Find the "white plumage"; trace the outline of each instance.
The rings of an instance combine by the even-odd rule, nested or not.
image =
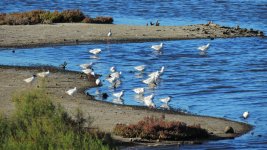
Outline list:
[[[145,69],[145,65],[142,65],[134,67],[137,71],[144,71]]]
[[[27,83],[31,83],[35,80],[36,76],[34,75],[31,77],[23,80]]]
[[[203,51],[209,50],[207,49],[210,47],[210,43],[206,44],[208,45],[205,45],[198,47],[198,50]]]
[[[83,69],[87,69],[92,67],[93,63],[92,62],[88,64],[87,63],[85,64],[80,64],[79,66]]]
[[[107,35],[109,37],[113,36],[112,35],[111,28]]]
[[[245,119],[248,118],[249,114],[248,110],[247,112],[246,110],[243,114],[243,118]]]
[[[152,93],[151,95],[144,97],[144,103],[146,106],[155,108],[155,105],[152,100],[153,100],[154,96]]]
[[[151,84],[155,83],[155,78],[154,77],[150,77],[142,81],[144,83],[148,85]]]
[[[169,95],[168,97],[162,98],[161,97],[160,101],[167,104],[171,99],[171,97]]]
[[[114,72],[110,74],[110,77],[119,78],[120,78],[120,77],[122,73],[123,72]]]
[[[163,43],[159,44],[161,45],[152,45],[151,48],[157,50],[158,51],[162,49],[163,47]]]
[[[97,84],[95,85],[100,85],[101,84],[101,80],[100,79],[96,79],[95,83]]]
[[[122,91],[117,93],[113,93],[113,97],[114,96],[120,99],[124,94],[124,90],[122,90]]]
[[[88,75],[92,73],[94,71],[91,69],[85,69],[83,70],[82,71],[82,72]]]
[[[89,50],[89,52],[95,55],[99,54],[101,51],[102,50],[97,48],[95,49]]]
[[[133,91],[137,94],[144,94],[144,88],[134,88]]]
[[[116,78],[114,77],[110,77],[106,79],[108,82],[113,83],[114,82]]]
[[[77,88],[75,87],[72,89],[70,89],[66,91],[67,94],[71,96],[76,92],[77,92]]]
[[[116,73],[116,69],[113,65],[110,69],[110,72],[114,73],[115,71]]]
[[[50,73],[48,70],[47,72],[43,72],[37,73],[38,76],[43,77],[43,78],[48,76]]]

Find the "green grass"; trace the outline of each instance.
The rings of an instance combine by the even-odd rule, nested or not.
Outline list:
[[[84,125],[86,121],[83,117],[80,111],[77,112],[75,119],[72,119],[64,110],[60,105],[55,106],[42,89],[35,89],[30,91],[22,93],[18,95],[13,98],[16,108],[15,113],[11,117],[7,118],[0,114],[0,149],[47,149],[51,150],[56,149],[81,149],[100,150],[113,149],[108,145],[103,143],[103,141],[98,137],[90,132],[88,132],[88,127],[84,129]]]

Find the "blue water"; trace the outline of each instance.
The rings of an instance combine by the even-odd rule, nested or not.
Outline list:
[[[67,46],[61,46],[25,49],[19,49],[13,54],[10,49],[0,49],[0,64],[13,65],[34,65],[38,64],[47,65],[47,64],[57,66],[65,61],[69,63],[66,69],[80,71],[79,64],[83,63],[94,62],[94,66],[95,72],[103,75],[101,79],[104,85],[99,90],[110,94],[121,90],[125,90],[124,103],[131,105],[143,105],[135,97],[131,89],[135,87],[147,87],[140,81],[146,78],[148,73],[160,69],[161,66],[165,66],[166,70],[161,78],[160,84],[154,89],[146,88],[146,94],[155,93],[155,101],[157,108],[161,105],[159,98],[170,96],[174,97],[170,103],[172,108],[185,110],[197,114],[215,116],[245,122],[254,125],[254,130],[249,133],[237,138],[229,140],[212,141],[199,145],[191,145],[179,147],[182,149],[267,149],[267,131],[266,127],[267,123],[267,42],[266,38],[232,38],[234,39],[196,40],[164,41],[165,46],[162,53],[155,52],[150,47],[159,42],[133,43],[115,44],[111,43],[101,44],[91,44]],[[128,24],[145,25],[147,22],[159,19],[162,25],[182,25],[200,23],[205,23],[209,20],[225,25],[232,26],[238,24],[242,27],[253,28],[262,30],[267,34],[267,0],[249,1],[219,0],[191,1],[181,2],[170,0],[164,2],[144,1],[92,1],[88,2],[83,0],[69,1],[65,0],[46,0],[42,1],[18,0],[10,2],[9,0],[0,0],[0,12],[10,12],[36,9],[59,10],[70,8],[79,8],[88,15],[93,16],[106,15],[113,16],[115,20],[114,24]],[[109,83],[105,79],[111,66],[116,66],[123,76],[122,82],[122,86],[114,91],[109,88]],[[206,55],[200,55],[196,47],[208,43],[212,44]],[[97,60],[90,57],[88,50],[94,48],[101,48],[102,52]],[[133,67],[144,64],[148,66],[147,70],[141,75],[135,72]],[[243,120],[240,116],[246,110],[250,111],[250,116],[247,120]],[[148,148],[136,147],[139,149],[177,149],[177,147],[170,147]],[[88,93],[95,94],[95,89],[90,89]],[[110,97],[106,100],[112,102],[114,98]]]

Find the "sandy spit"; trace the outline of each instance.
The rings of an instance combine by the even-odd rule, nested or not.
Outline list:
[[[244,29],[237,27],[226,27],[215,24],[202,24],[183,26],[135,26],[125,25],[103,24],[96,24],[74,23],[61,23],[57,24],[49,24],[27,25],[0,25],[0,48],[7,47],[33,47],[40,46],[63,45],[86,43],[95,42],[99,42],[103,43],[110,42],[116,43],[117,42],[140,42],[153,41],[176,40],[186,39],[215,38],[249,37],[259,36],[263,36],[263,32],[257,30],[249,29]],[[110,29],[112,30],[112,37],[108,37],[107,35]]]
[[[189,125],[200,124],[202,128],[207,129],[209,133],[213,133],[214,137],[211,139],[216,139],[233,138],[241,135],[251,130],[253,127],[247,124],[220,118],[187,114],[182,113],[151,109],[145,107],[117,105],[105,102],[97,101],[91,97],[84,94],[84,90],[90,87],[94,87],[95,85],[94,79],[89,80],[78,72],[66,71],[49,67],[22,67],[0,66],[0,108],[1,112],[8,116],[14,111],[14,104],[11,100],[13,95],[18,92],[26,89],[30,90],[31,88],[42,87],[46,89],[47,93],[53,100],[54,104],[61,104],[70,114],[74,114],[78,108],[83,111],[85,117],[91,116],[93,119],[93,126],[100,129],[102,131],[112,133],[114,126],[118,123],[123,123],[128,124],[135,123],[147,116],[159,116],[165,115],[166,120],[175,120],[184,122]],[[39,77],[33,84],[27,84],[22,80],[42,71],[46,71],[50,70],[51,74],[49,77],[44,79]],[[74,96],[70,96],[65,93],[65,91],[76,86],[79,90]],[[224,130],[226,126],[232,126],[236,134],[225,134]],[[118,140],[126,142],[130,142],[131,139],[125,139],[117,136],[113,136]],[[164,144],[164,142],[156,142],[157,145]]]

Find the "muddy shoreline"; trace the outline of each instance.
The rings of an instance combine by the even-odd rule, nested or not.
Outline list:
[[[102,131],[112,133],[114,126],[118,123],[131,124],[137,122],[146,116],[160,116],[164,115],[166,120],[175,120],[184,122],[189,125],[200,124],[202,128],[207,129],[212,135],[209,139],[205,139],[202,141],[149,141],[138,139],[128,139],[112,135],[118,143],[130,145],[134,144],[151,145],[189,144],[194,144],[203,142],[209,140],[214,140],[234,138],[242,135],[248,132],[253,128],[251,125],[222,118],[195,115],[174,111],[169,111],[154,109],[150,109],[146,107],[136,106],[116,105],[111,103],[94,100],[93,98],[84,94],[85,89],[96,86],[95,85],[94,79],[89,80],[82,76],[80,72],[63,70],[59,68],[48,66],[27,67],[5,66],[0,66],[0,108],[1,112],[8,116],[14,111],[14,105],[11,100],[13,95],[16,93],[24,90],[38,87],[46,89],[47,93],[52,99],[55,104],[61,104],[70,114],[74,114],[78,108],[84,113],[85,118],[89,116],[93,118],[93,126],[101,130]],[[32,75],[45,70],[50,70],[51,74],[47,79],[38,78],[32,85],[27,84],[22,80]],[[66,95],[65,90],[76,86],[78,89],[78,93],[73,96]],[[224,133],[225,126],[230,126],[234,128],[235,133],[229,134]]]
[[[201,24],[182,26],[135,26],[125,25],[103,24],[68,23],[60,23],[56,24],[48,24],[26,25],[0,25],[0,48],[16,48],[35,47],[44,46],[63,45],[67,45],[89,43],[114,43],[137,42],[163,41],[168,40],[176,40],[199,39],[231,38],[240,37],[263,37],[264,33],[261,31],[253,29],[240,28],[239,26],[233,27],[220,26],[220,25],[214,23],[206,24]],[[108,38],[107,34],[111,28],[112,36]]]

